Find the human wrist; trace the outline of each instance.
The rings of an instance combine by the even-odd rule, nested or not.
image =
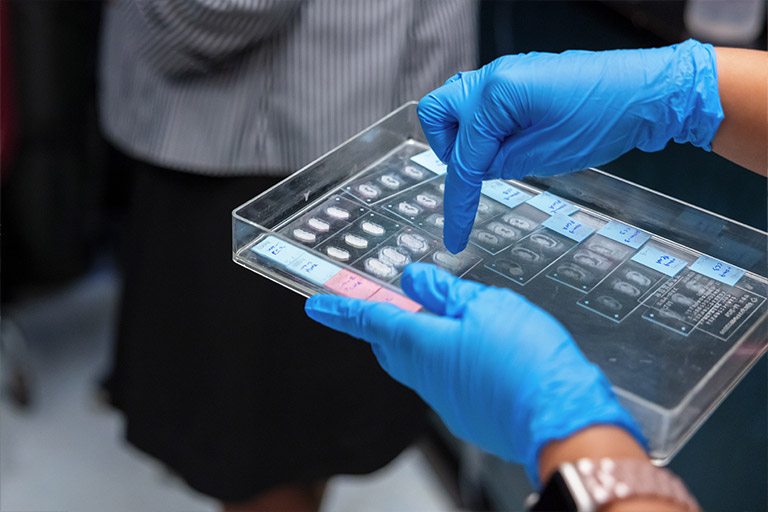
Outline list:
[[[649,460],[645,450],[632,434],[618,426],[606,424],[593,424],[575,432],[567,437],[550,441],[541,450],[539,454],[538,465],[539,478],[541,482],[546,482],[560,465],[567,462],[574,462],[583,458],[595,459],[600,458]]]
[[[542,449],[539,460],[540,476],[545,485],[540,492],[530,497],[532,510],[566,510],[595,510],[599,512],[643,512],[649,510],[661,512],[691,512],[700,510],[696,500],[690,495],[682,481],[668,470],[654,466],[647,457],[645,450],[631,434],[623,429],[612,425],[592,425],[563,439],[550,442]]]

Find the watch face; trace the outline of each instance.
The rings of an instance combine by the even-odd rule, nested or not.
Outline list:
[[[539,500],[529,509],[533,511],[566,512],[578,512],[576,504],[564,479],[559,471],[556,471],[551,477],[540,493]]]

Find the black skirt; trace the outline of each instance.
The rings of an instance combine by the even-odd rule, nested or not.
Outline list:
[[[359,474],[371,472],[385,465],[421,434],[426,424],[426,406],[413,392],[391,379],[377,363],[368,344],[330,330],[310,320],[303,311],[304,298],[231,262],[231,210],[275,183],[277,179],[261,177],[216,178],[172,171],[129,160],[132,174],[132,202],[126,242],[120,256],[124,264],[124,290],[113,370],[108,387],[115,405],[126,414],[128,442],[159,459],[183,477],[192,488],[224,501],[243,501],[280,484],[313,483],[338,473]]]

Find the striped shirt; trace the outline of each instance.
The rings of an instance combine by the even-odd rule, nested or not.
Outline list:
[[[299,168],[407,101],[418,99],[457,72],[476,67],[476,5],[473,0],[119,0],[106,4],[100,67],[100,114],[103,131],[113,144],[135,158],[165,167],[197,173],[227,175],[281,175]]]

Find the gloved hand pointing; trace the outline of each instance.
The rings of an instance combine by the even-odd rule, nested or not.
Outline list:
[[[570,51],[560,54],[533,53],[501,57],[478,70],[458,74],[420,101],[418,111],[423,130],[436,155],[448,165],[444,203],[445,211],[444,242],[449,251],[457,252],[465,248],[475,215],[482,181],[497,178],[521,178],[528,175],[547,176],[603,164],[634,148],[649,151],[661,150],[671,138],[680,143],[688,142],[708,150],[723,116],[719,98],[714,47],[690,40],[677,45],[655,49],[594,52]]]
[[[507,460],[524,463],[532,481],[537,482],[537,462],[539,450],[549,441],[562,438],[590,424],[611,424],[625,428],[642,442],[642,436],[630,415],[618,404],[607,380],[599,369],[585,359],[566,330],[545,312],[515,293],[459,279],[431,265],[416,263],[406,267],[401,284],[407,294],[436,315],[406,312],[392,305],[326,295],[315,295],[306,302],[306,311],[310,317],[330,327],[370,342],[380,364],[394,378],[417,392],[441,417],[453,433]]]

